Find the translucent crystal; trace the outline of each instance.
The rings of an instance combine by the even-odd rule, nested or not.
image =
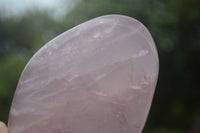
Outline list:
[[[79,25],[65,32],[49,42],[45,45],[34,55],[25,68],[19,81],[14,97],[10,113],[9,124],[9,133],[141,133],[147,117],[151,104],[157,80],[158,72],[159,68],[157,51],[153,40],[147,29],[138,21],[130,17],[119,15],[108,15],[96,18]]]

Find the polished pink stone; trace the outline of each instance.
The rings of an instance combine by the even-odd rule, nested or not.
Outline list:
[[[151,104],[157,80],[158,72],[159,68],[157,51],[153,40],[150,34],[143,24],[132,18],[120,15],[108,15],[96,18],[79,25],[65,32],[52,40],[45,45],[34,55],[25,68],[19,81],[14,97],[10,113],[9,124],[9,133],[141,133],[147,117]]]

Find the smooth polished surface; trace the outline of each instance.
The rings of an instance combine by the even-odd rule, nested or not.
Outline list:
[[[60,35],[48,43],[37,52],[28,63],[23,72],[19,81],[14,97],[11,109],[9,121],[9,133],[141,133],[147,117],[151,104],[157,80],[158,72],[159,68],[157,51],[153,40],[149,32],[141,23],[134,19],[126,16],[118,15],[108,15],[99,17],[79,25]]]

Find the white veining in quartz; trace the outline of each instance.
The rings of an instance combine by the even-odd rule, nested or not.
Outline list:
[[[157,51],[153,40],[147,29],[138,21],[130,17],[119,15],[108,15],[96,18],[79,25],[60,35],[45,45],[34,55],[25,68],[19,81],[14,97],[10,113],[9,122],[9,133],[141,133],[147,117],[151,104],[157,80],[158,72],[159,68]]]

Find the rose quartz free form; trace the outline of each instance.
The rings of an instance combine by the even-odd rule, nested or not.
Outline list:
[[[119,15],[108,15],[96,18],[79,25],[53,39],[45,45],[34,55],[25,68],[19,81],[14,97],[10,113],[9,124],[9,133],[141,133],[145,123],[151,104],[157,80],[158,72],[158,57],[156,48],[153,40],[147,29],[138,21],[130,17]]]

